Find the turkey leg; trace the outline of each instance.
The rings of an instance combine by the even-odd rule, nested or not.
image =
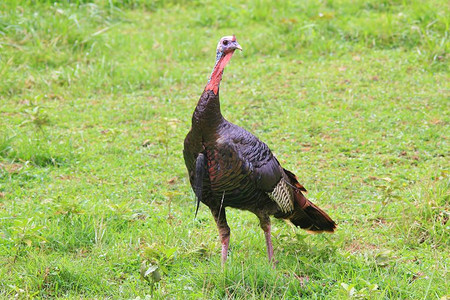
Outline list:
[[[258,213],[258,217],[260,220],[260,227],[263,229],[265,237],[267,250],[268,256],[269,263],[274,262],[273,254],[274,255],[273,247],[271,239],[271,227],[270,218],[269,216],[264,214],[260,216]]]
[[[270,223],[267,227],[267,230],[264,230],[265,240],[266,238],[266,244],[268,255],[269,262],[272,262],[273,260],[273,256],[274,252],[273,251],[273,247],[271,239],[271,226]]]
[[[211,208],[211,211],[213,215],[216,222],[221,240],[222,246],[221,255],[222,253],[222,265],[224,265],[227,259],[228,251],[230,236],[230,229],[227,223],[225,211],[226,210],[222,208],[218,209],[215,209]]]

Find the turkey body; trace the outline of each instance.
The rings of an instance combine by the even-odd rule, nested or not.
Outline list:
[[[278,162],[266,144],[244,129],[223,119],[215,132],[208,138],[200,143],[196,148],[201,149],[206,158],[204,167],[206,172],[202,182],[202,202],[209,207],[213,206],[232,207],[252,211],[264,210],[274,214],[280,210],[275,202],[270,199],[267,193],[271,191],[281,178],[281,170]],[[201,153],[190,152],[190,137],[188,133],[185,143],[185,155],[196,156]],[[195,172],[195,164],[191,163],[187,166],[190,177],[191,185],[194,186]]]
[[[297,177],[291,172],[282,167],[267,145],[252,134],[244,129],[226,120],[221,113],[219,95],[219,86],[225,66],[233,54],[235,49],[241,49],[234,36],[222,38],[219,42],[217,50],[216,63],[208,83],[199,100],[192,117],[192,126],[184,141],[183,155],[188,172],[190,183],[198,199],[197,210],[200,201],[209,207],[217,225],[222,243],[222,262],[226,262],[230,235],[230,229],[227,223],[225,208],[229,207],[252,211],[259,219],[260,225],[264,232],[270,262],[273,256],[273,250],[270,231],[270,216],[289,220],[295,225],[307,230],[315,232],[333,232],[336,226],[335,222],[323,211],[307,199],[303,194],[306,190],[298,181]]]

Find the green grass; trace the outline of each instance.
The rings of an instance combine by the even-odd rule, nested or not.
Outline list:
[[[0,298],[81,298],[153,298],[320,299],[446,299],[450,297],[449,284],[449,116],[449,7],[446,1],[265,1],[253,0],[248,2],[119,0],[105,1],[7,1],[0,3]],[[191,115],[214,63],[215,45],[221,36],[235,33],[244,51],[235,55],[225,72],[221,88],[222,111],[229,120],[253,132],[270,146],[284,166],[298,175],[302,184],[309,190],[308,197],[324,209],[340,224],[335,235],[311,235],[273,219],[273,240],[278,266],[274,271],[266,261],[264,238],[256,217],[250,213],[231,209],[227,211],[232,234],[229,260],[224,270],[220,265],[220,244],[213,218],[203,204],[194,221],[195,206],[181,154],[183,140],[190,127]],[[160,281],[154,271],[144,280],[140,274],[152,264],[158,266]]]

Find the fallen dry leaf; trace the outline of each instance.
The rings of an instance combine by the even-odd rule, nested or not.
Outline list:
[[[148,147],[151,143],[149,139],[148,139],[143,142],[142,143],[142,147]]]

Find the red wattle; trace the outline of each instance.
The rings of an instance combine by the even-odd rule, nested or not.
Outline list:
[[[219,60],[211,75],[211,76],[210,80],[205,88],[205,90],[211,90],[213,91],[215,95],[217,95],[219,87],[222,77],[223,71],[225,67],[231,58],[234,52],[235,51],[232,51],[227,53],[219,59]]]

